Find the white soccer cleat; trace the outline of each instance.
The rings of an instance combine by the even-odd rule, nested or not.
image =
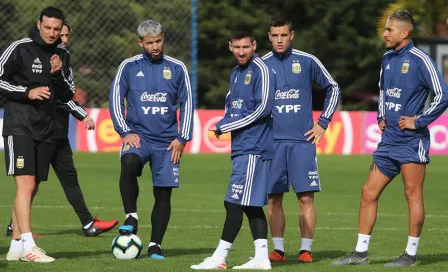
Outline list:
[[[233,269],[242,270],[248,269],[253,270],[268,270],[272,269],[272,267],[269,259],[265,260],[261,260],[253,258],[251,260],[244,264],[240,266],[234,266]]]
[[[8,251],[6,258],[7,261],[18,261],[20,260],[20,256],[21,252],[16,252]]]
[[[55,261],[54,257],[47,256],[45,251],[36,246],[34,246],[31,250],[27,251],[23,250],[21,253],[20,258],[21,261],[29,262],[44,263],[51,263]]]
[[[211,257],[208,257],[204,259],[204,261],[197,265],[192,265],[190,268],[194,270],[222,270],[227,269],[227,265],[226,262],[221,263],[217,262]]]

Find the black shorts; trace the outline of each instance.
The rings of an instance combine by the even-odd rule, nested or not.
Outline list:
[[[8,176],[29,175],[35,176],[37,182],[44,181],[48,179],[49,168],[51,159],[51,143],[43,142],[35,140],[27,136],[8,136],[4,138],[6,172]]]

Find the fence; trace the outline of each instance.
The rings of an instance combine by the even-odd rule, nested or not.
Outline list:
[[[145,0],[123,1],[97,0],[58,1],[54,0],[31,1],[27,0],[2,0],[0,4],[0,49],[4,49],[12,42],[27,36],[29,32],[36,24],[41,10],[50,5],[60,8],[64,13],[68,22],[73,27],[68,47],[70,52],[77,90],[75,97],[87,107],[106,107],[108,102],[108,96],[110,85],[119,65],[124,59],[142,52],[137,43],[137,27],[143,21],[151,18],[162,23],[165,34],[165,53],[183,61],[191,72],[192,54],[191,44],[195,44],[191,33],[196,34],[190,26],[196,22],[191,19],[196,7],[196,0],[191,1],[185,0],[155,0],[149,1]],[[197,77],[193,74],[193,79]]]

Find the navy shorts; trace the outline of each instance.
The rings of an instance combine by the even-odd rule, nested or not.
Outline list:
[[[152,143],[147,142],[140,136],[140,141],[141,147],[139,148],[132,147],[129,145],[123,145],[120,153],[120,157],[126,154],[133,153],[139,155],[142,160],[142,170],[145,164],[149,162],[152,175],[153,186],[160,187],[179,187],[180,162],[174,164],[171,159],[172,150],[168,151],[168,145],[163,145]]]
[[[295,193],[308,192],[318,192],[321,190],[316,155],[316,146],[307,142],[274,142],[274,157],[272,164],[271,172],[268,184],[268,194],[278,194],[288,192],[291,185],[295,192]]]
[[[232,173],[230,179],[230,183],[225,197],[225,201],[245,206],[259,206],[261,207],[267,204],[267,181],[271,165],[271,160],[262,160],[259,155],[240,155],[232,158]]]
[[[373,154],[373,158],[375,163],[380,171],[386,176],[390,178],[393,178],[399,174],[401,169],[402,164],[409,163],[424,163],[428,164],[430,161],[429,155],[430,143],[430,138],[425,140],[420,140],[418,144],[406,145],[393,145],[387,144],[380,142],[376,150]]]

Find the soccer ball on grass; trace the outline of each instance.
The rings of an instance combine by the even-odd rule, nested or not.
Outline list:
[[[129,235],[119,235],[113,240],[112,245],[112,253],[115,258],[124,260],[137,259],[140,257],[142,250],[142,243],[140,239],[137,235],[131,234]]]

